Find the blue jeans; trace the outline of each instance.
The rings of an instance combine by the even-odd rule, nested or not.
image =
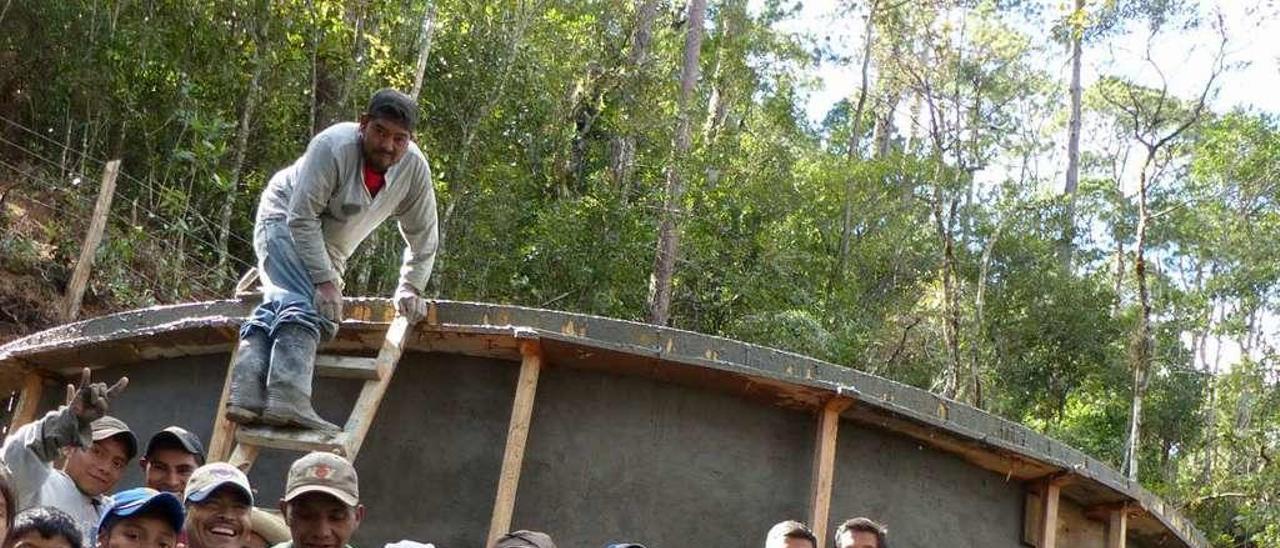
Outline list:
[[[285,219],[266,219],[256,224],[254,234],[254,246],[258,261],[258,269],[263,291],[263,303],[256,307],[249,318],[241,327],[240,334],[242,339],[255,328],[262,329],[273,340],[277,328],[282,324],[291,323],[304,326],[325,340],[332,339],[338,328],[338,324],[320,315],[314,304],[315,288],[307,268],[298,255]]]

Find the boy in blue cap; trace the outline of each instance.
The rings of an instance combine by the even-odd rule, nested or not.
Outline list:
[[[148,488],[136,488],[117,493],[103,514],[97,528],[96,548],[174,548],[185,519],[185,515],[182,502],[173,494]]]

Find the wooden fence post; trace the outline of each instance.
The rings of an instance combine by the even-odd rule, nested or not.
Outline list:
[[[74,321],[78,315],[83,295],[88,281],[96,250],[102,239],[111,205],[121,161],[117,159],[107,162],[90,226],[82,246],[80,255],[67,288],[61,310],[63,322]]]

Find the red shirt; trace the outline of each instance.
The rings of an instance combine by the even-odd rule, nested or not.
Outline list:
[[[376,172],[365,162],[363,166],[364,183],[371,197],[375,197],[385,184],[385,174]]]

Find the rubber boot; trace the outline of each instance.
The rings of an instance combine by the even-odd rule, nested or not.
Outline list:
[[[339,427],[324,420],[313,409],[311,401],[313,372],[319,336],[304,326],[293,324],[284,324],[277,327],[272,348],[271,361],[267,378],[267,404],[261,421],[274,426],[292,426],[334,433],[340,431]]]
[[[236,359],[231,374],[231,382],[225,414],[226,418],[233,422],[244,424],[255,422],[259,419],[266,405],[266,383],[272,343],[266,332],[261,329],[252,329],[240,340],[236,355]]]

